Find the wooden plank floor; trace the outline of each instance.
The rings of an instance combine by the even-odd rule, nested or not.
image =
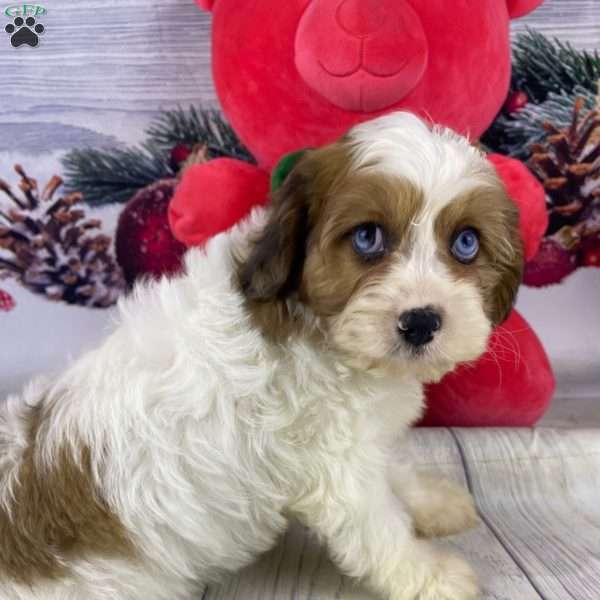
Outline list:
[[[600,430],[542,430],[418,430],[411,434],[411,445],[421,467],[444,475],[468,486],[474,494],[484,524],[477,530],[439,542],[465,554],[480,576],[486,600],[598,600],[600,596]],[[202,600],[349,600],[374,598],[353,581],[341,575],[328,558],[326,552],[304,528],[296,525],[290,529],[278,546],[250,568],[230,578],[222,586],[206,590]]]

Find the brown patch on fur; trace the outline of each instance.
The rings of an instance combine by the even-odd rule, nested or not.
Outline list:
[[[340,313],[357,290],[383,277],[391,265],[391,255],[402,245],[412,221],[422,206],[422,194],[405,180],[385,176],[380,173],[350,174],[328,197],[312,233],[300,292],[303,299],[318,316],[330,317]],[[359,225],[372,222],[382,226],[387,251],[384,256],[374,261],[365,261],[352,248],[352,232]]]
[[[458,279],[466,278],[475,281],[482,293],[486,313],[491,322],[497,325],[506,319],[513,305],[522,278],[523,266],[523,250],[519,230],[519,213],[517,207],[507,195],[503,185],[499,181],[472,191],[453,201],[442,210],[435,223],[435,230],[444,262]],[[451,255],[450,248],[455,235],[462,229],[467,227],[474,228],[480,233],[480,253],[472,264],[462,264]]]
[[[272,199],[271,210],[266,227],[253,242],[249,257],[237,266],[240,285],[248,301],[248,307],[255,324],[272,339],[282,340],[305,325],[302,314],[294,315],[286,299],[296,297],[318,317],[329,317],[340,312],[357,289],[386,272],[390,253],[399,246],[412,220],[422,205],[421,193],[406,181],[370,172],[354,173],[350,171],[351,159],[347,144],[343,140],[324,148],[307,152]],[[372,222],[379,224],[385,232],[387,255],[368,263],[352,250],[351,234],[356,226]]]
[[[45,408],[31,408],[27,447],[19,462],[18,475],[8,507],[0,505],[0,575],[9,577],[28,586],[39,579],[56,579],[68,574],[68,561],[92,555],[132,557],[135,552],[123,526],[101,497],[95,485],[91,469],[91,458],[89,449],[82,445],[76,457],[65,445],[55,456],[51,465],[41,466],[39,460],[39,444],[44,435]]]

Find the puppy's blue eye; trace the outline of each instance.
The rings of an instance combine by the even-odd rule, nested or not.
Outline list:
[[[479,236],[477,231],[471,228],[467,228],[460,231],[455,237],[451,247],[451,254],[460,262],[466,264],[471,263],[476,257],[480,249]]]
[[[364,223],[355,228],[352,234],[352,243],[354,251],[363,258],[368,259],[376,258],[385,253],[385,243],[383,231],[381,227],[374,223]]]

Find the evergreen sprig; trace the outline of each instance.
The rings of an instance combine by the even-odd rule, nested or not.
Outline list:
[[[600,53],[596,50],[592,52],[576,50],[570,43],[548,38],[538,32],[528,29],[525,33],[518,36],[513,44],[513,63],[512,88],[524,91],[532,102],[539,103],[544,102],[550,93],[559,94],[563,92],[571,93],[576,87],[586,89],[595,94],[598,80],[600,79]]]
[[[163,111],[146,130],[146,142],[136,147],[81,148],[70,151],[62,159],[65,175],[67,191],[78,191],[83,194],[85,202],[92,205],[99,205],[117,202],[126,202],[139,190],[163,178],[176,176],[170,161],[171,150],[178,144],[185,144],[191,148],[198,144],[207,146],[208,159],[227,157],[254,163],[253,157],[241,143],[231,127],[216,109],[201,109],[191,106],[187,111],[180,107],[173,110]]]
[[[241,143],[232,128],[224,119],[220,112],[215,109],[204,109],[200,110],[191,105],[187,111],[180,107],[174,110],[164,111],[146,131],[150,141],[168,151],[177,144],[182,143],[191,147],[199,142],[206,145],[209,158],[229,157],[249,162],[254,162],[252,155]]]
[[[176,176],[169,163],[169,157],[164,150],[155,144],[148,142],[138,147],[129,148],[75,149],[69,152],[63,159],[67,191],[78,191],[82,193],[86,203],[93,205],[100,205],[112,203],[125,203],[140,189],[163,178]]]
[[[531,145],[543,141],[548,134],[544,127],[545,123],[550,123],[559,128],[569,127],[573,117],[573,110],[576,99],[580,97],[584,102],[581,112],[582,116],[595,107],[596,101],[596,94],[581,86],[577,86],[569,92],[564,90],[559,93],[549,92],[545,101],[539,104],[530,103],[522,109],[511,115],[501,114],[482,138],[482,142],[487,150],[501,153],[526,161],[531,155]]]

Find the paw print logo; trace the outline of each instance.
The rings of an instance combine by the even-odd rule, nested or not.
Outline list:
[[[38,35],[43,33],[45,29],[43,25],[39,23],[36,24],[35,18],[30,16],[25,20],[21,17],[16,17],[12,24],[6,25],[5,29],[6,33],[11,35],[10,41],[15,48],[25,44],[35,48],[38,45],[39,41]]]

